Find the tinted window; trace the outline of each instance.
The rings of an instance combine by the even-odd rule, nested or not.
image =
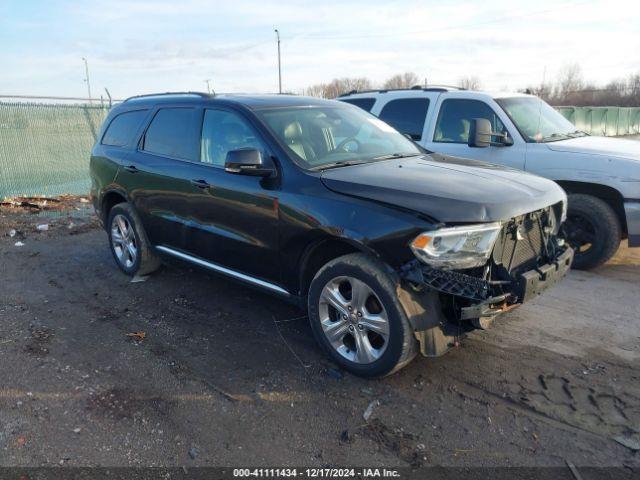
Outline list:
[[[158,110],[145,134],[144,146],[144,150],[151,153],[188,160],[197,160],[197,148],[195,116],[195,110],[188,108],[167,108]]]
[[[355,98],[353,99],[341,99],[341,101],[354,105],[368,112],[369,112],[375,103],[376,99],[374,98]]]
[[[492,132],[502,132],[506,129],[491,107],[481,101],[475,100],[453,99],[443,101],[436,127],[434,137],[434,142],[453,143],[467,143],[468,139],[471,120],[477,118],[482,118],[487,119],[491,122]]]
[[[247,148],[259,149],[263,152],[266,150],[263,143],[258,137],[252,127],[241,117],[236,113],[220,110],[206,110],[203,123],[201,143],[201,153],[200,158],[202,162],[220,166],[224,166],[227,153],[232,150]]]
[[[118,115],[111,121],[102,139],[101,144],[113,146],[122,146],[126,145],[132,140],[147,112],[146,110],[141,110],[137,111],[126,112]]]
[[[383,107],[379,117],[384,121],[402,133],[410,135],[412,139],[417,140],[421,139],[427,112],[429,105],[429,99],[423,98],[408,98],[392,100]]]

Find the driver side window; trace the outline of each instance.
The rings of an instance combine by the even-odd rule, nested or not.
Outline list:
[[[227,153],[232,150],[247,148],[260,150],[264,154],[266,150],[264,144],[250,125],[240,115],[230,111],[207,109],[204,114],[200,150],[200,162],[224,168]]]
[[[505,128],[503,124],[491,107],[482,101],[462,99],[447,99],[442,103],[434,135],[434,142],[445,143],[462,143],[466,144],[468,141],[471,120],[477,118],[483,118],[491,121],[492,132],[504,132]]]

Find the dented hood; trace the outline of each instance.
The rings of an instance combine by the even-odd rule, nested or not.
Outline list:
[[[434,154],[382,161],[327,170],[321,176],[324,185],[332,191],[416,211],[443,223],[466,223],[504,220],[557,203],[565,198],[564,190],[550,180],[506,167],[465,159]]]

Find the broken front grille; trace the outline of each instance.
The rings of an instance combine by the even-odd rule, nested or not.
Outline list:
[[[549,215],[553,215],[552,210],[548,209],[529,213],[513,219],[504,225],[493,251],[493,259],[496,264],[503,265],[509,272],[535,266],[539,258],[543,255],[545,238],[544,227],[549,224]]]

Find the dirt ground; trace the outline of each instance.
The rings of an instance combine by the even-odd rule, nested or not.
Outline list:
[[[87,203],[34,215],[4,206],[0,214],[0,466],[256,466],[315,465],[405,466],[409,465],[500,466],[617,466],[636,476],[640,467],[640,308],[640,251],[623,247],[613,261],[593,272],[572,272],[564,282],[535,301],[502,317],[487,331],[473,332],[460,346],[439,359],[417,358],[409,367],[388,378],[367,381],[337,370],[316,347],[303,312],[277,299],[225,279],[183,267],[166,267],[143,282],[133,283],[117,269],[108,249],[106,235],[86,213]],[[371,416],[366,422],[362,414],[370,407]]]

